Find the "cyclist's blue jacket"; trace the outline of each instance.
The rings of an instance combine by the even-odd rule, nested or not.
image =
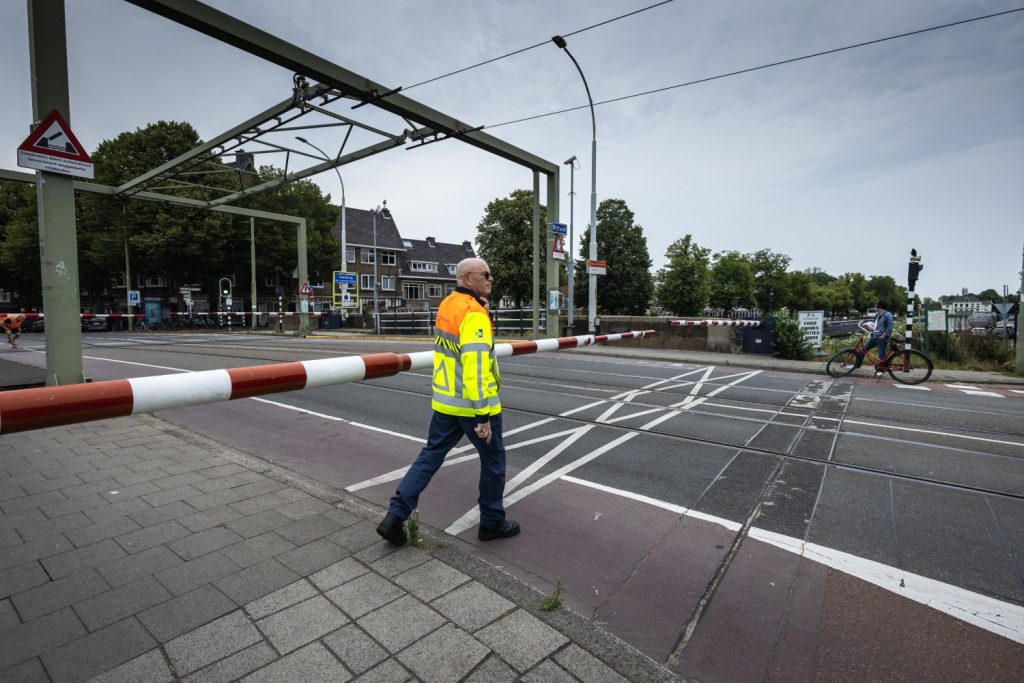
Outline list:
[[[883,310],[876,315],[874,323],[874,329],[871,336],[878,339],[886,339],[890,337],[893,330],[894,321],[893,316],[888,310]]]

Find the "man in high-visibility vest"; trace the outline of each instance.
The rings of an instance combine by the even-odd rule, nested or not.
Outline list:
[[[456,268],[457,289],[442,301],[436,318],[433,363],[432,402],[433,413],[426,444],[399,484],[395,494],[390,500],[388,512],[377,528],[377,533],[393,544],[403,545],[408,541],[403,523],[417,507],[419,497],[443,462],[446,455],[465,434],[479,452],[481,469],[478,500],[480,515],[478,538],[483,541],[515,536],[520,530],[518,523],[506,519],[503,501],[506,466],[499,397],[500,377],[494,351],[493,328],[485,306],[493,284],[492,276],[485,261],[476,257],[460,261]]]
[[[8,342],[12,347],[16,347],[16,339],[21,336],[21,328],[22,324],[25,319],[25,315],[20,314],[5,317],[0,320],[0,325],[3,329]]]

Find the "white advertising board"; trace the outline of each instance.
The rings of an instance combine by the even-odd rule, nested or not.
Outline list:
[[[800,326],[803,331],[805,340],[815,348],[821,348],[823,337],[824,315],[824,311],[801,311],[797,314]]]

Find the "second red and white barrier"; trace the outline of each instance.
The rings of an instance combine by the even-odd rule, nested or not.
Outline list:
[[[0,392],[0,435],[16,432],[224,401],[255,396],[358,381],[394,375],[404,371],[432,368],[433,351],[424,351],[408,354],[382,353],[156,376]],[[589,335],[495,344],[495,356],[503,357],[586,346],[654,335],[654,330],[595,336]]]
[[[743,320],[721,319],[706,319],[704,320],[672,320],[670,325],[679,326],[712,327],[716,326],[739,327],[746,327],[755,328],[761,326],[761,320]]]

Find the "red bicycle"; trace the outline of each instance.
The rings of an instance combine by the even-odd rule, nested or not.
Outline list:
[[[929,378],[933,369],[933,361],[921,351],[903,349],[904,338],[893,335],[890,339],[889,349],[883,359],[871,351],[864,352],[865,338],[858,339],[854,346],[844,349],[832,356],[827,363],[826,370],[829,375],[836,378],[847,376],[863,364],[874,368],[876,372],[887,372],[895,381],[910,385],[920,384]],[[865,332],[871,332],[861,321],[857,326]]]

